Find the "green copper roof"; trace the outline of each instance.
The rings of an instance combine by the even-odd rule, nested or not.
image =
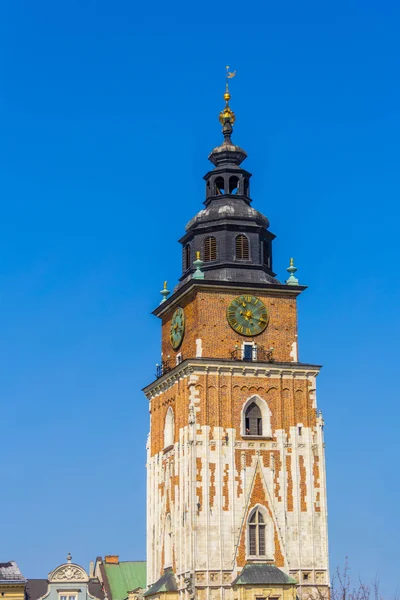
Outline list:
[[[106,574],[110,587],[112,596],[112,600],[125,600],[128,596],[128,592],[139,588],[146,589],[146,561],[127,561],[116,564],[104,564]]]
[[[280,585],[284,584],[288,585],[292,585],[297,583],[295,579],[294,579],[272,564],[252,563],[246,564],[241,573],[234,581],[231,585]]]
[[[165,571],[161,578],[154,583],[144,595],[144,597],[150,596],[162,592],[173,592],[177,591],[177,587],[174,573],[173,573],[172,569],[167,569],[169,570]]]

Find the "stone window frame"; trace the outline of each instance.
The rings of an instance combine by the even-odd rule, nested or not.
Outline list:
[[[172,447],[174,445],[175,433],[175,421],[174,412],[171,406],[169,406],[165,417],[164,426],[164,449]]]
[[[269,562],[274,559],[274,523],[266,507],[261,504],[257,503],[251,509],[248,514],[246,521],[246,560],[251,561],[264,562]],[[255,512],[257,509],[263,516],[265,528],[265,555],[254,555],[250,554],[250,520]]]
[[[266,401],[257,394],[253,394],[245,401],[242,407],[241,414],[241,436],[244,438],[269,439],[273,438],[272,433],[271,419],[272,413]],[[260,409],[261,413],[262,423],[262,435],[252,435],[246,434],[246,410],[254,401]]]

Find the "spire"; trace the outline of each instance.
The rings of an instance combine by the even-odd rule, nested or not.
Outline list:
[[[229,79],[235,77],[237,71],[229,71],[230,66],[226,66],[226,80],[224,98],[225,102],[225,106],[219,115],[219,119],[222,126],[222,132],[224,136],[224,140],[222,144],[214,149],[208,157],[211,162],[217,167],[224,165],[234,165],[239,166],[247,156],[246,152],[241,148],[233,144],[231,137],[233,130],[233,125],[236,119],[235,115],[230,106],[229,102],[231,98],[229,87]]]
[[[225,141],[230,141],[230,136],[233,130],[233,125],[235,121],[235,115],[231,108],[230,109],[229,101],[231,97],[229,89],[229,79],[233,78],[236,74],[236,71],[232,72],[229,71],[229,66],[226,66],[226,83],[224,97],[225,103],[225,107],[220,113],[219,119],[223,127],[222,131],[224,135]]]

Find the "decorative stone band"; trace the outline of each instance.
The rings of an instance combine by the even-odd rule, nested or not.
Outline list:
[[[301,363],[259,363],[255,362],[238,364],[228,359],[209,359],[205,358],[197,359],[194,358],[185,360],[163,376],[144,388],[143,391],[149,400],[172,387],[179,380],[193,375],[212,374],[226,374],[234,376],[244,376],[264,378],[286,378],[307,379],[318,376],[321,366]]]

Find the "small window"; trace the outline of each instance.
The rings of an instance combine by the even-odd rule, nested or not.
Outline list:
[[[208,262],[213,261],[217,259],[217,244],[216,239],[214,236],[210,236],[204,239],[204,252],[203,254],[204,258],[204,262]]]
[[[264,518],[260,510],[256,509],[252,514],[249,520],[249,548],[251,556],[265,556],[266,552],[265,537],[265,525]]]
[[[236,260],[249,260],[249,240],[245,235],[241,234],[236,237],[235,246],[235,256]]]
[[[244,344],[243,347],[243,360],[246,361],[252,361],[253,359],[253,354],[255,349],[253,345],[254,344]]]
[[[245,434],[248,435],[262,436],[262,420],[261,411],[258,405],[253,401],[248,407],[245,414]]]
[[[249,195],[249,180],[250,179],[246,178],[244,180],[244,195],[248,197]]]
[[[74,594],[70,594],[66,592],[64,592],[59,596],[60,600],[77,600],[77,597],[75,593]]]
[[[191,264],[191,248],[189,244],[184,248],[184,271],[188,270],[190,268]]]

